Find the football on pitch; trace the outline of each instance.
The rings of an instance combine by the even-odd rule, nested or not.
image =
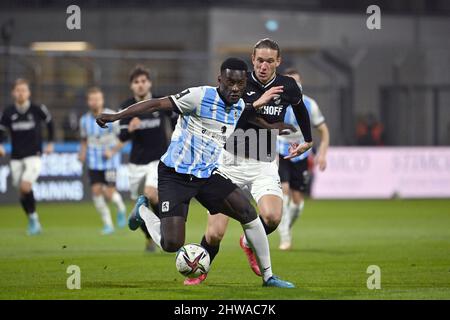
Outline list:
[[[181,247],[178,251],[176,255],[176,267],[179,272],[184,276],[191,278],[195,278],[203,274],[208,273],[210,266],[210,257],[208,253],[201,245],[197,244],[188,244]]]

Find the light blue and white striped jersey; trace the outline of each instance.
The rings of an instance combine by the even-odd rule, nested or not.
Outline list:
[[[103,155],[107,149],[112,149],[118,142],[117,136],[120,130],[119,122],[115,122],[106,128],[102,128],[96,124],[95,116],[90,112],[88,112],[82,116],[80,120],[80,137],[87,140],[87,149],[86,160],[88,168],[92,170],[114,170],[118,168],[121,162],[121,153],[119,152],[115,154],[112,158],[108,159]],[[114,111],[106,109],[102,112],[109,113],[113,113]]]
[[[277,136],[277,147],[278,153],[282,156],[286,156],[290,154],[288,150],[291,143],[304,143],[304,138],[296,119],[293,111],[292,106],[289,106],[286,111],[284,122],[293,125],[297,130],[297,132],[287,135]],[[323,123],[325,119],[318,106],[315,100],[303,94],[303,100],[309,114],[311,123],[316,127]],[[293,162],[297,162],[304,159],[308,157],[311,151],[311,149],[304,153],[290,160]]]
[[[199,178],[208,178],[211,174],[218,164],[218,160],[227,139],[233,132],[245,106],[244,100],[240,99],[235,105],[227,105],[221,98],[218,93],[217,88],[208,86],[190,88],[176,95],[169,97],[179,110],[180,115],[173,133],[169,147],[165,154],[161,157],[161,161],[166,165],[175,169],[176,173],[189,174]]]

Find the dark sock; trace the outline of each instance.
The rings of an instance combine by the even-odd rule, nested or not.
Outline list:
[[[205,236],[204,235],[201,242],[201,246],[205,248],[209,254],[210,258],[210,263],[212,263],[212,262],[219,251],[220,245],[214,246],[210,245],[206,240]]]
[[[261,220],[265,231],[267,235],[271,234],[272,232],[276,230],[277,226],[273,227],[267,225],[262,217],[263,216],[259,216],[260,220]]]
[[[36,208],[36,203],[33,192],[32,190],[30,193],[24,194],[21,195],[20,200],[23,210],[25,211],[27,215],[29,215],[35,212]]]

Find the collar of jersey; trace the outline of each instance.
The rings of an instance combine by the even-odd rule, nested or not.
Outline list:
[[[16,111],[21,114],[25,114],[29,109],[31,105],[31,102],[29,101],[28,100],[26,104],[25,104],[23,109],[21,109],[21,108],[16,105],[18,104],[14,104]]]
[[[270,86],[275,80],[277,78],[277,74],[275,72],[275,75],[272,80],[271,80],[266,84],[261,83],[257,78],[255,75],[254,70],[251,74],[252,77],[254,81],[258,83],[261,87],[266,88]]]
[[[225,107],[231,107],[235,106],[239,104],[239,99],[238,102],[235,104],[229,104],[226,100],[222,95],[220,92],[218,87],[216,87],[216,90],[218,94],[220,99],[221,99],[224,104]]]

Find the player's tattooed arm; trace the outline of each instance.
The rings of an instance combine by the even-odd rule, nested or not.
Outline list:
[[[167,111],[173,109],[173,105],[171,101],[168,97],[164,97],[164,98],[144,100],[134,104],[123,110],[119,112],[113,113],[103,113],[99,115],[96,119],[97,124],[104,129],[106,127],[106,123],[112,122],[123,119],[130,118],[143,114],[156,112],[157,111]]]

